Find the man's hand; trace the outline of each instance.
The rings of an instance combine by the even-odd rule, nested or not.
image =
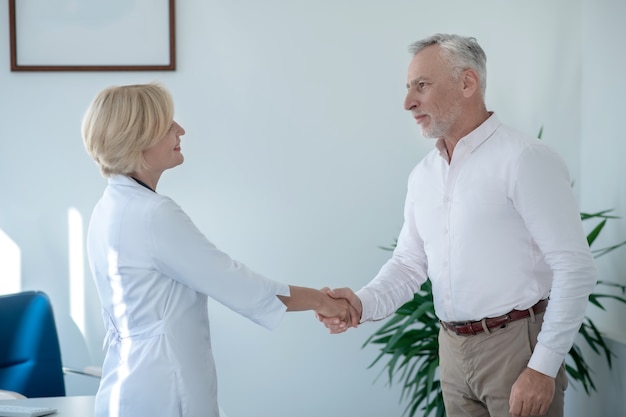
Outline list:
[[[512,387],[509,401],[510,409],[510,413],[512,417],[540,416],[546,413],[553,399],[555,388],[555,379],[530,368],[526,368],[520,375]]]
[[[328,291],[321,290],[322,294],[322,303],[315,311],[317,317],[331,317],[335,327],[343,332],[350,327],[355,327],[358,325],[361,312],[356,310],[347,300],[339,297],[331,297]]]
[[[361,301],[350,288],[342,288],[331,290],[327,288],[323,288],[321,291],[326,293],[331,297],[335,299],[342,299],[346,300],[352,308],[351,313],[351,320],[352,318],[351,326],[347,326],[340,317],[335,317],[317,313],[316,315],[319,320],[329,329],[331,334],[336,334],[344,332],[350,327],[358,327],[362,313],[362,306]]]

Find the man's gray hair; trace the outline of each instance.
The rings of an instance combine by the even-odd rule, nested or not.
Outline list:
[[[486,54],[474,37],[465,37],[453,34],[436,34],[427,38],[415,42],[409,46],[409,50],[414,56],[427,47],[433,45],[439,45],[441,49],[443,58],[450,64],[456,76],[458,76],[466,69],[470,68],[477,72],[479,79],[479,86],[484,98],[486,87]]]

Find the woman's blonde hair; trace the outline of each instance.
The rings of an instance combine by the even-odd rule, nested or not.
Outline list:
[[[82,135],[85,147],[88,153],[99,165],[101,173],[106,177],[116,174],[128,175],[139,170],[146,165],[142,152],[159,141],[167,132],[173,122],[174,105],[172,97],[168,90],[158,83],[110,87],[100,92],[92,101],[82,121]]]

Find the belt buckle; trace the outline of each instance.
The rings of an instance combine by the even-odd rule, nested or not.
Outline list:
[[[510,313],[510,312],[506,314],[501,317],[505,319],[505,321],[500,323],[493,327],[502,328],[506,326],[510,323],[514,321]]]

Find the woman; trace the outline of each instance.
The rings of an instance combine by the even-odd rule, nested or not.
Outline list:
[[[97,286],[107,333],[105,342],[108,346],[104,362],[102,379],[96,397],[95,416],[183,416],[218,417],[216,374],[210,343],[207,295],[266,328],[277,327],[285,311],[313,310],[325,316],[341,316],[347,325],[356,324],[357,318],[346,302],[339,302],[315,289],[291,286],[267,279],[232,259],[209,242],[177,204],[169,198],[155,193],[162,172],[184,162],[180,144],[184,129],[173,120],[174,109],[172,97],[165,88],[155,83],[107,88],[95,97],[83,119],[82,134],[87,152],[98,164],[103,175],[108,178],[108,185],[94,209],[89,226],[87,245],[90,267]]]

